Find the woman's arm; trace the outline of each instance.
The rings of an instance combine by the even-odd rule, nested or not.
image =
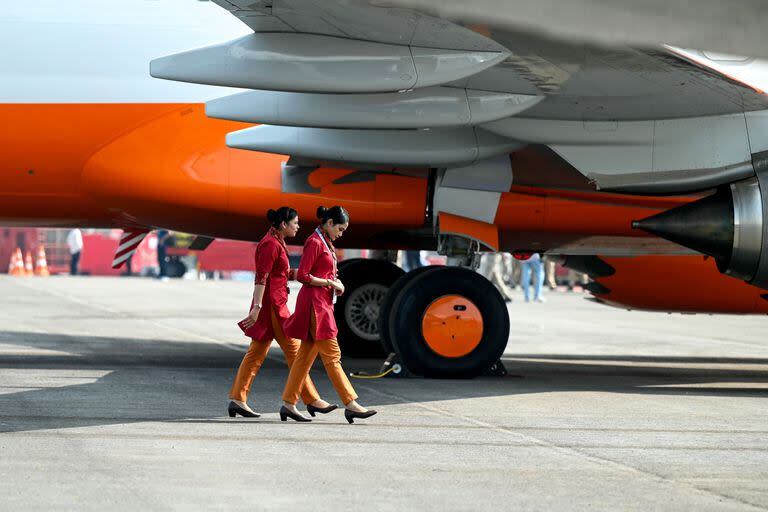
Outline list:
[[[303,284],[314,286],[323,287],[332,286],[332,280],[317,278],[310,273],[317,259],[321,253],[321,249],[317,243],[313,240],[305,244],[297,274],[297,280]]]
[[[247,329],[255,324],[262,308],[262,302],[268,278],[278,254],[277,248],[271,244],[261,247],[256,253],[255,283],[252,301],[252,306],[247,317],[242,322]]]
[[[249,328],[255,324],[261,311],[262,307],[261,305],[265,289],[265,286],[261,284],[255,284],[252,302],[253,305],[247,317],[241,322],[246,329]]]
[[[307,283],[313,286],[324,287],[333,286],[333,281],[332,281],[328,279],[322,279],[312,276],[309,282]]]
[[[253,299],[252,300],[253,307],[261,307],[264,294],[266,287],[265,285],[256,283],[254,287]]]

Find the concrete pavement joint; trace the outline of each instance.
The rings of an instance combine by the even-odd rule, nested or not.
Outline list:
[[[227,435],[139,434],[123,434],[122,433],[51,431],[19,432],[0,432],[5,437],[40,438],[63,438],[149,440],[198,441],[227,442],[244,442],[253,441],[253,436]],[[541,442],[518,443],[514,444],[484,441],[470,441],[396,440],[382,438],[374,439],[352,439],[348,437],[331,437],[323,436],[323,441],[331,443],[356,444],[414,445],[482,447],[519,448],[534,448],[543,446]],[[573,449],[628,450],[643,449],[671,451],[712,451],[735,452],[768,452],[768,448],[744,447],[732,447],[670,446],[596,444],[575,444],[561,443],[553,446],[560,448]],[[303,443],[317,443],[317,436],[303,437],[269,435],[268,440],[272,442]],[[285,425],[279,419],[272,420],[256,420],[224,421],[221,423],[261,425]],[[344,421],[319,423],[315,422],[313,426],[302,425],[298,428],[315,428],[345,426]],[[168,421],[147,419],[143,420],[128,420],[121,418],[125,421],[136,421],[136,423],[175,423],[179,421]],[[195,423],[186,421],[180,420],[185,423]],[[372,424],[365,427],[371,428]]]

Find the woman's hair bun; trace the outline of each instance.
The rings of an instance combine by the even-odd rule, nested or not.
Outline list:
[[[298,216],[298,212],[293,208],[286,206],[281,206],[278,210],[270,209],[268,210],[266,215],[269,222],[274,228],[279,228],[283,222],[289,223]]]
[[[349,222],[349,214],[346,209],[341,206],[337,205],[327,208],[322,206],[318,208],[317,213],[318,218],[324,223],[330,220],[335,224],[344,224]]]

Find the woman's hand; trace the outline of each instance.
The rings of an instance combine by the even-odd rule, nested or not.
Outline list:
[[[339,279],[334,279],[336,280],[329,280],[330,284],[331,282],[331,287],[334,288],[336,296],[340,296],[344,293],[345,289],[345,288],[343,284]]]
[[[251,310],[248,316],[241,322],[245,327],[246,329],[252,327],[256,322],[258,318],[261,308],[262,307],[258,305],[254,305]]]

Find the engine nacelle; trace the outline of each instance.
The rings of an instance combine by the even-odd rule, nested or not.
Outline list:
[[[699,200],[633,223],[633,227],[641,229],[714,257],[720,271],[764,289],[768,289],[768,162],[764,159],[754,159],[755,176],[720,188],[716,193]]]
[[[768,314],[768,292],[720,273],[712,257],[697,255],[670,255],[623,257],[599,256],[574,256],[565,256],[563,263],[566,267],[589,274],[593,281],[586,286],[598,302],[617,307],[640,310],[695,313],[740,314]]]

